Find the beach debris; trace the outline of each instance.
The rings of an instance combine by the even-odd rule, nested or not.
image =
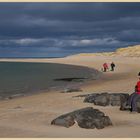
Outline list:
[[[77,92],[81,92],[83,91],[79,88],[67,88],[63,90],[62,93],[66,93]]]
[[[97,109],[93,109],[92,107],[87,107],[85,108],[84,108],[77,110],[74,111],[60,116],[53,120],[51,123],[53,125],[63,126],[68,128],[72,126],[76,123],[77,123],[79,127],[89,129],[95,129],[93,128],[101,129],[107,126],[113,125],[112,124],[112,123],[109,117],[107,116],[105,116],[105,114]]]
[[[84,102],[92,103],[96,105],[103,106],[110,106],[108,105],[115,106],[121,106],[122,103],[129,98],[129,94],[125,93],[109,93],[106,92],[102,93],[97,93],[89,94],[86,96],[85,97]]]

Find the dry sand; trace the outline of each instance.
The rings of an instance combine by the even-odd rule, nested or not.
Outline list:
[[[42,93],[37,95],[32,95],[27,97],[23,97],[17,98],[10,100],[0,101],[0,137],[30,137],[35,138],[35,137],[58,138],[119,138],[140,138],[140,114],[132,114],[126,111],[120,111],[118,107],[110,107],[112,106],[105,107],[95,106],[89,103],[83,103],[83,98],[73,98],[73,96],[92,93],[97,92],[106,92],[127,93],[131,93],[134,91],[134,87],[138,79],[137,74],[140,70],[140,58],[131,57],[113,56],[96,56],[86,54],[88,55],[77,55],[64,58],[50,59],[15,59],[11,60],[1,59],[1,61],[13,61],[36,62],[44,62],[59,63],[86,66],[91,68],[95,68],[101,71],[101,67],[104,62],[115,62],[116,66],[115,72],[105,72],[103,78],[95,82],[91,82],[81,87],[82,92],[65,93],[60,93],[60,91],[51,91],[46,93]],[[113,125],[100,130],[96,129],[84,129],[80,128],[76,125],[69,128],[49,125],[51,121],[58,116],[74,110],[89,106],[90,106],[98,109],[102,111],[107,115],[108,115],[113,123]]]

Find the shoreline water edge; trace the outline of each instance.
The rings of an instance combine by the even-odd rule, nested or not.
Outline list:
[[[82,66],[78,66],[62,64],[48,63],[42,63],[22,62],[8,62],[2,61],[4,62],[0,62],[1,75],[0,86],[0,100],[17,98],[17,97],[33,95],[33,94],[37,94],[49,91],[56,91],[60,90],[61,91],[74,88],[78,88],[83,85],[90,81],[99,79],[101,77],[102,73],[95,69]]]

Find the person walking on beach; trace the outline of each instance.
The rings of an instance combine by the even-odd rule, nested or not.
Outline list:
[[[128,104],[131,108],[130,111],[133,112],[137,112],[136,102],[139,97],[140,99],[140,71],[138,74],[139,79],[135,87],[135,92],[131,94],[128,100]]]
[[[113,61],[110,65],[111,69],[111,71],[114,71],[115,65]]]
[[[106,72],[108,68],[108,64],[106,63],[104,63],[103,66],[103,71]]]

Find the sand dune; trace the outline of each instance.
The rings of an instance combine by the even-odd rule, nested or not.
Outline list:
[[[117,49],[115,53],[117,55],[127,56],[140,57],[140,45],[135,45],[137,46],[129,46],[131,47]]]
[[[135,45],[137,46],[129,46],[125,48],[120,48],[113,52],[109,52],[97,53],[82,53],[77,55],[80,56],[78,55],[82,56],[88,56],[86,55],[93,56],[123,56],[127,57],[125,56],[130,57],[140,57],[140,45]]]
[[[104,107],[96,106],[92,104],[87,103],[83,103],[83,98],[74,98],[72,97],[81,94],[86,94],[98,92],[108,92],[127,93],[131,94],[134,90],[134,87],[138,79],[137,74],[140,70],[140,57],[126,57],[118,55],[112,56],[105,55],[97,56],[89,54],[81,55],[77,55],[64,58],[54,59],[23,59],[13,60],[3,59],[0,61],[13,61],[36,62],[44,62],[59,63],[86,66],[91,68],[95,68],[100,71],[103,63],[106,62],[110,63],[110,62],[114,61],[116,65],[116,68],[114,72],[108,72],[104,73],[102,78],[96,81],[92,81],[88,83],[81,87],[82,92],[77,92],[66,94],[59,91],[52,91],[26,97],[17,98],[10,100],[0,101],[0,137],[30,137],[63,138],[125,138],[140,138],[140,114],[131,114],[128,112],[123,112],[119,110],[119,107],[110,107],[112,106]],[[108,115],[113,123],[113,126],[108,127],[101,130],[93,129],[84,129],[80,128],[76,125],[72,126],[71,128],[67,128],[55,126],[51,126],[50,123],[52,120],[58,116],[74,110],[89,106],[96,108],[102,111],[107,115]],[[122,53],[124,50],[131,53],[131,47],[126,49],[120,49],[117,51]],[[135,49],[140,50],[138,45]]]

